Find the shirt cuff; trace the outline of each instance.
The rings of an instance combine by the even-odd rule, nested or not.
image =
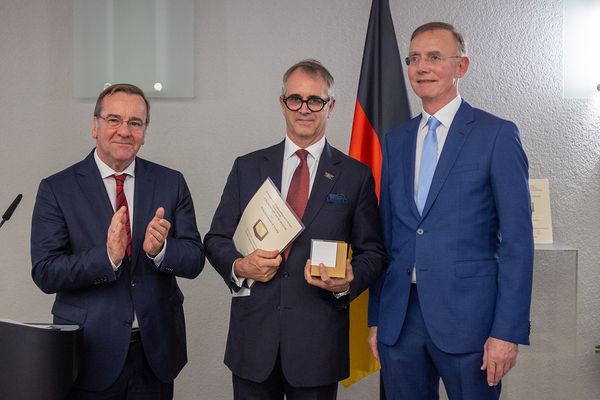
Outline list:
[[[110,256],[110,254],[107,246],[107,255],[111,264],[112,268],[114,272],[118,271],[118,270],[122,263],[122,261],[117,265],[114,263]]]
[[[235,260],[232,265],[231,274],[231,281],[239,287],[242,288],[246,280],[246,278],[238,278],[235,274]]]
[[[147,252],[146,254],[149,259],[153,260],[156,267],[160,267],[161,264],[164,259],[166,251],[167,244],[167,240],[166,238],[163,247],[159,253],[154,257],[150,256]]]

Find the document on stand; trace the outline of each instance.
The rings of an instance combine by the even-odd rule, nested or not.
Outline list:
[[[531,200],[532,218],[532,222],[534,233],[534,244],[549,244],[553,243],[552,216],[549,189],[549,179],[529,179],[529,185]]]
[[[233,241],[237,250],[245,256],[257,249],[270,251],[275,250],[283,251],[305,228],[301,221],[282,197],[282,196],[269,177],[254,195],[246,207],[239,222],[233,237]],[[249,286],[253,284],[253,280],[249,280]]]

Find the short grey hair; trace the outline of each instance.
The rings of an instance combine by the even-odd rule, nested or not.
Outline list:
[[[428,31],[437,30],[444,30],[448,31],[452,34],[456,41],[458,46],[459,55],[463,56],[467,56],[467,44],[462,34],[456,30],[454,26],[448,23],[436,21],[437,22],[430,22],[420,26],[414,30],[411,36],[411,43],[414,38],[420,34]]]
[[[334,79],[330,72],[316,59],[304,59],[291,66],[288,70],[284,73],[282,83],[282,96],[285,96],[286,85],[290,75],[294,72],[299,69],[306,73],[310,75],[318,76],[324,79],[327,84],[328,88],[328,96],[333,99],[334,95],[333,87],[334,83]]]

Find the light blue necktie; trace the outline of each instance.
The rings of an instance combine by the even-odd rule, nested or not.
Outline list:
[[[417,192],[417,207],[420,214],[422,214],[424,208],[435,170],[437,162],[438,146],[436,131],[441,122],[432,116],[428,120],[428,130],[423,142],[422,153],[420,164],[419,177]]]

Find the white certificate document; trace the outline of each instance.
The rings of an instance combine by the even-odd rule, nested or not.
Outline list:
[[[549,244],[553,243],[553,236],[551,212],[550,202],[549,185],[548,179],[529,179],[529,186],[531,198],[532,217],[532,221],[534,233],[534,243],[539,244]]]
[[[252,198],[246,207],[239,222],[233,237],[235,247],[244,257],[257,249],[270,251],[275,250],[283,251],[305,228],[301,221],[283,198],[271,180],[268,177]],[[250,285],[254,282],[248,279]]]

